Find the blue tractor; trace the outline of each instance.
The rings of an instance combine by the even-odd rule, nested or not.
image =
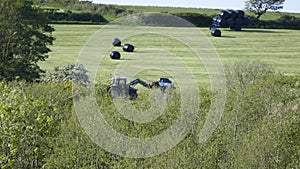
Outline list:
[[[150,89],[155,88],[159,88],[163,90],[163,91],[167,88],[175,88],[175,87],[171,80],[167,78],[160,78],[159,81],[154,81],[150,83],[148,83],[138,78],[134,80],[127,84],[127,78],[125,77],[120,77],[116,76],[111,79],[112,81],[111,86],[110,84],[109,92],[111,92],[113,98],[121,96],[129,97],[129,99],[136,99],[138,95],[137,93],[137,89],[133,87],[135,86],[133,85],[140,84],[145,87]]]

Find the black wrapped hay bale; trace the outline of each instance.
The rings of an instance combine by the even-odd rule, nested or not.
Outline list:
[[[231,27],[235,25],[235,20],[232,18],[228,18],[227,21],[228,26]]]
[[[214,24],[218,27],[226,27],[227,26],[227,22],[226,19],[224,19],[219,16],[215,16],[213,19],[213,24]]]
[[[237,25],[242,26],[243,20],[242,18],[236,18],[235,21],[235,25]]]
[[[220,30],[216,28],[212,28],[211,31],[211,35],[217,37],[221,37],[221,31]]]
[[[241,31],[242,28],[241,25],[234,25],[236,26],[231,26],[230,29],[233,30],[237,31]]]
[[[240,10],[236,10],[237,16],[235,17],[242,19],[243,18],[245,14],[244,11]]]
[[[237,12],[234,10],[228,10],[228,12],[230,16],[230,18],[235,19],[237,16]]]
[[[213,19],[213,22],[217,22],[217,21],[220,17],[221,16],[217,16],[213,17],[212,21]]]
[[[116,37],[116,39],[115,37],[112,41],[112,45],[115,46],[121,46],[121,40],[120,39]]]
[[[245,26],[250,26],[251,24],[251,20],[247,17],[245,16],[245,12],[242,10],[235,10],[229,9],[231,10],[221,10],[218,16],[213,17],[212,19],[212,23],[210,27],[211,32],[213,36],[218,35],[219,31],[219,29],[216,34],[214,32],[217,30],[212,30],[212,28],[228,28],[228,27],[232,30],[239,31]]]
[[[244,16],[242,19],[242,25],[245,26],[249,26],[251,21],[250,20],[248,17]]]
[[[113,50],[115,51],[111,51],[110,54],[111,59],[120,59],[121,58],[121,54],[117,51]]]
[[[222,19],[226,19],[230,17],[229,13],[227,13],[229,12],[225,10],[221,10],[219,14]]]
[[[131,44],[124,44],[123,47],[123,51],[129,52],[133,52],[134,50],[134,46]]]

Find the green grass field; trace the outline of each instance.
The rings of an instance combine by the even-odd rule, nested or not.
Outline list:
[[[281,72],[287,74],[293,74],[300,73],[300,31],[296,30],[274,29],[244,29],[238,32],[226,29],[222,29],[222,37],[212,37],[208,28],[198,28],[205,34],[216,50],[223,64],[230,63],[237,61],[257,61],[272,65],[277,72]],[[133,43],[136,47],[136,52],[132,54],[122,53],[122,61],[111,60],[109,57],[109,51],[113,49],[122,50],[117,48],[109,48],[102,52],[107,53],[104,58],[99,69],[106,74],[113,73],[119,64],[128,60],[149,54],[150,55],[165,57],[166,53],[162,52],[157,52],[156,48],[166,49],[173,52],[173,54],[177,55],[184,60],[196,76],[205,77],[205,69],[197,59],[194,53],[190,51],[182,44],[173,40],[168,37],[164,37],[153,34],[148,34],[144,35],[137,35],[123,41]],[[67,64],[75,63],[87,40],[96,32],[101,29],[100,25],[59,25],[53,25],[56,30],[53,35],[56,39],[53,46],[51,46],[51,52],[48,59],[44,62],[40,63],[41,67],[47,70],[50,70],[57,66],[63,66]],[[175,33],[178,31],[178,33],[182,32],[182,28],[166,28]],[[152,78],[149,72],[142,72],[147,80]],[[155,62],[159,63],[163,61],[159,59]],[[164,62],[173,63],[165,59]],[[157,69],[154,74],[158,76]],[[107,43],[112,44],[110,39]],[[152,45],[152,49],[147,47]]]

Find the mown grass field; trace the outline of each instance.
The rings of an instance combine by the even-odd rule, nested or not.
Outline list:
[[[277,72],[281,72],[285,74],[295,74],[300,73],[300,30],[272,29],[244,29],[241,31],[231,31],[228,29],[222,29],[222,37],[212,37],[208,28],[198,28],[208,39],[212,44],[216,50],[220,59],[223,64],[232,63],[238,61],[258,61],[263,63],[272,65]],[[183,59],[191,69],[195,75],[201,79],[207,78],[205,70],[193,52],[189,51],[184,45],[169,38],[153,34],[134,35],[128,39],[123,39],[123,42],[130,42],[136,46],[136,52],[131,54],[122,52],[121,48],[112,47],[100,52],[107,53],[104,58],[98,71],[106,75],[112,74],[120,63],[142,56],[146,54],[165,57],[166,53],[156,51],[156,48],[165,49],[171,51]],[[69,64],[75,63],[82,49],[89,38],[103,26],[99,25],[58,25],[53,25],[56,31],[52,34],[56,39],[53,46],[51,46],[51,52],[48,59],[40,64],[43,69],[50,70],[57,66],[63,66]],[[109,51],[114,49],[121,51],[123,60],[117,61],[109,59]],[[151,72],[141,72],[146,80],[153,80],[157,78],[150,74],[158,75],[162,72],[157,71]],[[174,32],[178,31],[178,33],[182,32],[182,28],[166,28]],[[172,63],[172,61],[164,60],[164,62]],[[163,62],[158,59],[157,63]],[[111,44],[111,41],[106,42]],[[152,51],[149,47],[152,46]]]

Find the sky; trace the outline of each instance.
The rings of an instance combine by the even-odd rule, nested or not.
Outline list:
[[[107,4],[128,5],[157,6],[182,7],[205,8],[222,9],[244,9],[245,4],[244,0],[91,0],[95,3]],[[285,0],[285,2],[283,6],[282,12],[295,12],[300,13],[300,1],[298,0]]]

